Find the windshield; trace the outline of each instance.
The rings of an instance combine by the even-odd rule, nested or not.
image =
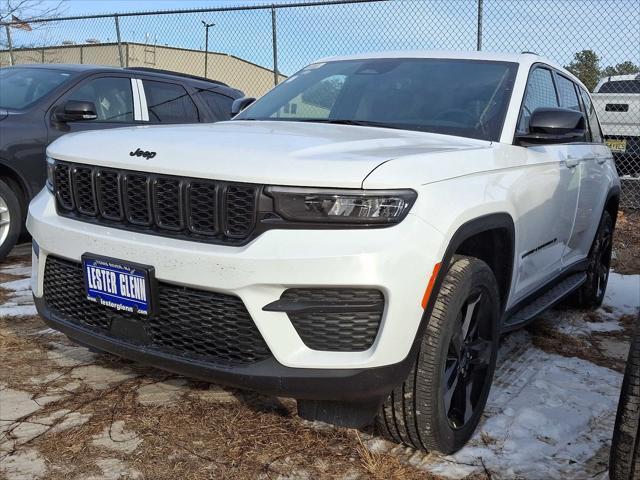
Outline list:
[[[235,118],[239,120],[271,120],[353,124],[431,132],[488,140],[498,140],[509,101],[517,69],[516,63],[471,60],[433,59],[414,59],[401,58],[340,61],[312,64],[292,76]]]
[[[65,71],[28,68],[2,68],[0,71],[0,108],[15,109],[22,109],[26,108],[70,78],[71,74]]]

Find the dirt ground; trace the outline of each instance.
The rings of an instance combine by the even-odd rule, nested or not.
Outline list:
[[[614,248],[615,256],[612,262],[612,268],[618,272],[624,274],[636,274],[640,273],[640,210],[627,210],[625,211],[620,211],[617,219],[614,240]]]
[[[0,479],[116,479],[297,479],[338,478],[342,479],[531,478],[536,474],[506,468],[517,460],[491,427],[491,421],[502,414],[501,398],[516,390],[526,392],[528,378],[537,385],[541,380],[524,374],[530,354],[558,363],[559,355],[578,363],[572,368],[593,369],[613,380],[602,411],[576,436],[599,438],[600,443],[580,461],[581,470],[575,470],[575,461],[558,461],[557,478],[581,478],[585,471],[594,478],[606,471],[609,432],[615,413],[616,393],[624,363],[631,325],[638,313],[608,307],[592,313],[560,308],[549,313],[520,336],[515,348],[507,347],[493,387],[498,390],[471,445],[472,456],[446,457],[418,452],[381,440],[373,430],[358,431],[303,421],[296,415],[295,400],[271,398],[180,377],[103,354],[93,353],[47,327],[35,313],[28,291],[30,260],[25,247],[0,266]],[[627,275],[640,274],[640,214],[622,213],[615,238],[616,270]],[[552,435],[535,434],[545,447]],[[492,455],[476,454],[486,450]]]

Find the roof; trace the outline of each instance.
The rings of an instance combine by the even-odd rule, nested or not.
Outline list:
[[[639,72],[634,74],[621,75],[609,76],[604,78],[600,80],[600,82],[609,81],[614,81],[612,82],[618,81],[639,80],[640,80],[640,76]]]
[[[219,81],[182,73],[150,68],[140,67],[136,67],[128,68],[86,64],[60,64],[21,64],[11,67],[2,67],[5,68],[30,68],[61,71],[71,73],[84,73],[93,72],[97,73],[112,72],[120,72],[124,71],[135,74],[135,73],[166,78],[173,78],[178,77],[185,83],[203,88],[211,89],[211,88],[235,91],[240,97],[242,92]]]

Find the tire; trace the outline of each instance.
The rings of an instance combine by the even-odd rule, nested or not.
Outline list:
[[[0,179],[0,261],[4,260],[16,243],[22,230],[23,219],[22,210],[18,197],[13,189],[4,181]]]
[[[609,466],[610,480],[640,480],[640,322],[638,322],[632,339],[629,356],[627,362],[617,414],[612,443]]]
[[[493,273],[485,262],[471,257],[454,256],[438,293],[434,307],[425,330],[415,362],[406,380],[389,395],[378,412],[376,423],[382,434],[393,441],[427,451],[435,450],[449,455],[463,447],[473,434],[483,412],[495,370],[499,333],[500,304],[497,283]],[[472,409],[459,408],[464,402],[466,378],[474,378],[469,389]]]
[[[575,293],[572,297],[572,301],[573,305],[579,308],[593,310],[599,308],[603,302],[608,282],[612,251],[613,223],[611,216],[606,210],[602,215],[600,223],[592,246],[588,257],[589,261],[587,272],[587,278],[585,282]]]

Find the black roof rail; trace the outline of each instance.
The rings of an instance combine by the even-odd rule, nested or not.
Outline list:
[[[530,51],[528,51],[524,50],[526,51],[521,51],[521,54],[525,54],[540,55],[536,52]]]
[[[126,70],[154,73],[164,74],[192,79],[206,82],[216,84],[216,85],[228,87],[229,85],[223,82],[195,75],[172,71],[171,70],[159,69],[148,67],[127,67]]]

